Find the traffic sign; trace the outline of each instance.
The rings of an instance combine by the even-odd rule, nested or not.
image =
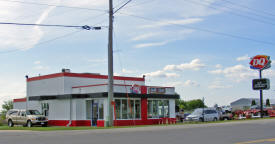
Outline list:
[[[269,79],[265,78],[261,79],[253,79],[252,84],[253,91],[254,90],[266,90],[270,89],[270,83]]]
[[[251,58],[250,64],[250,68],[253,69],[257,69],[261,70],[270,68],[271,67],[271,63],[270,56],[262,55],[256,55],[258,56],[253,56],[255,57]]]

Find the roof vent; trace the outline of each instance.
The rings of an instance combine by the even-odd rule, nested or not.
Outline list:
[[[62,71],[64,73],[70,73],[71,72],[70,69],[67,69],[63,68]]]

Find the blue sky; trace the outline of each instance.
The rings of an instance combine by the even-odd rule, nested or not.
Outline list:
[[[258,77],[257,71],[249,69],[249,58],[259,54],[270,55],[271,59],[275,59],[274,41],[275,31],[275,12],[274,8],[275,2],[271,0],[178,0],[171,1],[158,0],[133,0],[130,4],[115,14],[114,25],[114,70],[116,75],[133,76],[139,76],[146,75],[146,85],[175,86],[182,99],[187,100],[205,98],[206,104],[211,107],[216,103],[220,105],[226,105],[239,98],[259,98],[259,92],[251,90],[251,80]],[[34,76],[59,72],[64,68],[69,68],[73,72],[87,72],[107,74],[107,28],[97,31],[88,31],[71,28],[58,28],[0,25],[0,85],[0,104],[6,100],[25,96],[25,75]],[[108,16],[106,12],[108,7],[108,0],[84,0],[80,1],[66,0],[36,0],[4,1],[0,0],[0,22],[9,22],[52,24],[108,26]],[[275,90],[274,83],[275,78],[274,67],[263,72],[263,76],[271,79],[271,89],[264,92],[264,98],[273,98]],[[45,4],[87,8],[100,10],[92,10],[29,4],[32,2]],[[114,5],[117,7],[127,1],[119,0],[114,0]],[[254,40],[246,40],[242,38],[249,38]],[[135,16],[145,17],[146,19],[139,18]]]

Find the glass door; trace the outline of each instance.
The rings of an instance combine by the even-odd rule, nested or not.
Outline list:
[[[99,114],[98,116],[98,103],[95,103],[94,99],[92,102],[92,107],[91,105],[92,109],[92,117],[91,115],[92,119],[92,126],[97,126],[97,122]]]

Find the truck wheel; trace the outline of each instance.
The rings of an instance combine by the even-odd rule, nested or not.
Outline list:
[[[217,120],[216,116],[213,121],[217,121]]]
[[[27,127],[32,127],[32,123],[29,119],[27,122]]]
[[[222,119],[226,121],[227,120],[230,120],[226,117]]]
[[[203,118],[200,118],[199,121],[202,122],[204,121]]]
[[[8,122],[8,126],[11,127],[15,126],[14,125],[12,121],[13,120],[9,120]]]

